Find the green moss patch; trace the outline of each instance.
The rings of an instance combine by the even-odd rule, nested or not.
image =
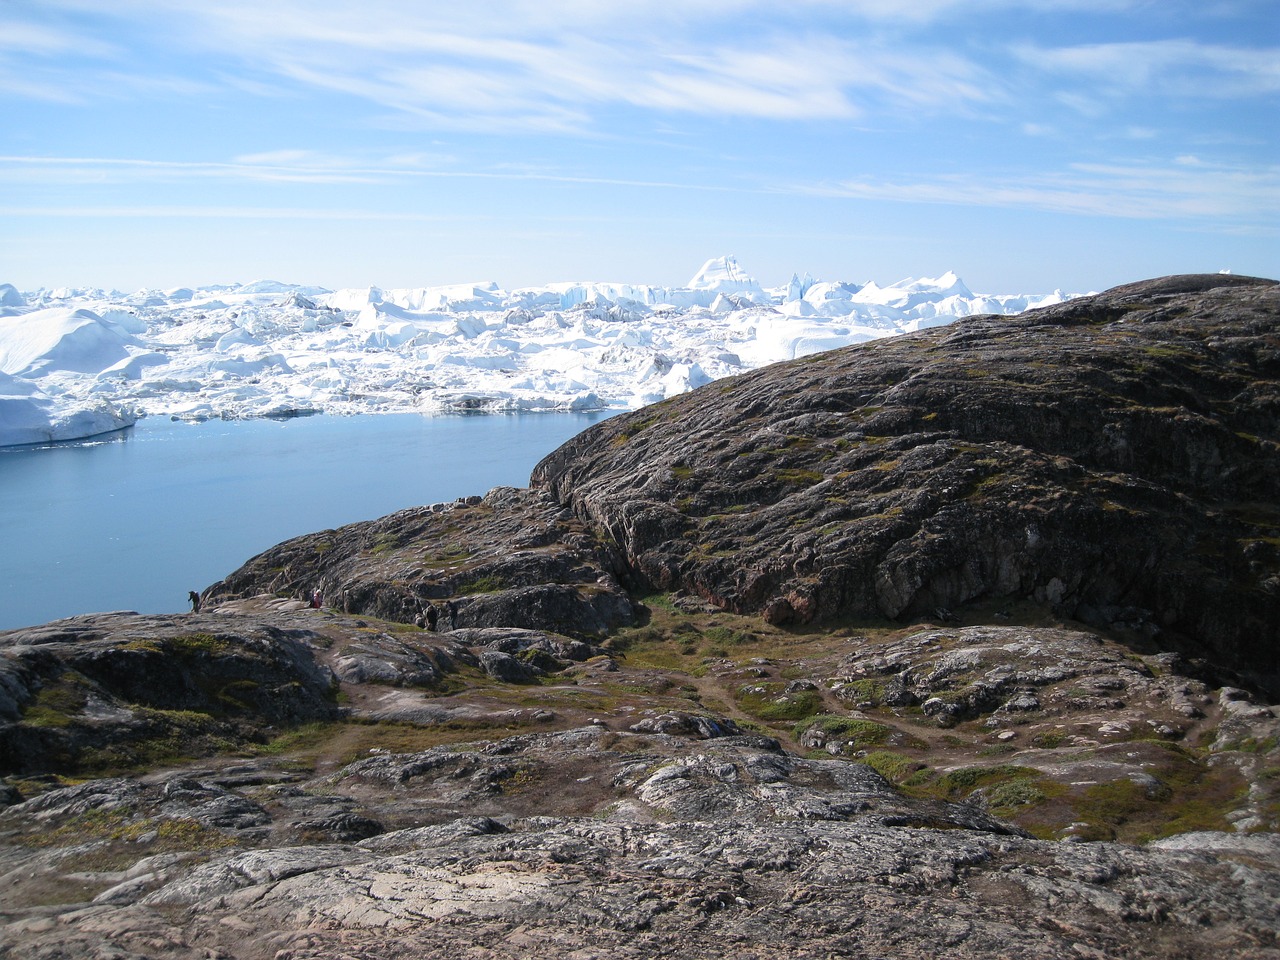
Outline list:
[[[72,725],[73,717],[81,712],[88,700],[88,681],[69,670],[56,680],[48,683],[39,690],[34,701],[24,708],[22,714],[23,722],[38,727],[64,728]]]
[[[785,683],[765,683],[744,686],[735,691],[735,698],[740,709],[759,720],[771,723],[777,723],[801,720],[819,712],[824,704],[821,697],[816,691],[802,691],[789,694],[785,693]]]
[[[872,751],[862,758],[861,762],[871,767],[891,782],[898,784],[902,783],[925,768],[923,764],[902,754],[891,751]]]
[[[894,731],[891,727],[868,720],[830,715],[814,716],[797,725],[794,730],[794,735],[797,740],[805,733],[814,728],[821,730],[830,739],[838,739],[849,742],[859,747],[881,744],[888,740]]]
[[[926,792],[944,799],[953,800],[963,799],[978,789],[989,789],[1021,779],[1040,777],[1039,771],[1024,766],[1001,764],[1002,765],[963,767],[944,773],[928,784]]]
[[[511,586],[502,578],[495,575],[484,575],[457,587],[456,593],[460,595],[501,592]]]

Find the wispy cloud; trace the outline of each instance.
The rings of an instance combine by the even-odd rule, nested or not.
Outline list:
[[[229,162],[191,162],[116,158],[0,156],[0,182],[50,185],[177,182],[207,180],[309,184],[409,184],[415,181],[444,180],[535,182],[752,195],[788,193],[837,198],[1028,209],[1064,213],[1149,220],[1234,221],[1272,228],[1280,224],[1280,166],[1252,167],[1219,163],[1187,154],[1163,161],[1141,160],[1073,164],[1049,173],[963,173],[910,178],[856,177],[823,183],[778,183],[755,186],[722,180],[709,182],[571,175],[528,167],[509,167],[486,170],[441,168],[437,156],[395,156],[376,159],[324,154],[306,150],[282,150],[240,156]]]
[[[209,73],[205,85],[231,75],[238,89],[270,93],[279,88],[341,93],[417,120],[421,126],[586,132],[608,107],[633,107],[656,113],[791,120],[845,120],[883,106],[907,104],[921,111],[952,109],[987,100],[999,82],[983,67],[955,51],[918,43],[906,50],[885,46],[872,36],[852,40],[805,21],[804,8],[831,16],[914,22],[957,4],[950,0],[901,5],[866,0],[851,4],[802,0],[782,15],[759,0],[697,0],[676,4],[623,0],[606,4],[584,0],[553,4],[499,0],[475,6],[410,3],[403,0],[370,0],[363,4],[284,0],[266,4],[237,0],[179,5],[123,0],[95,14],[147,21],[136,33],[156,45],[175,35],[200,49]],[[92,97],[129,89],[118,77],[106,78],[100,67],[95,76],[50,74],[43,86],[46,95]],[[77,37],[33,27],[44,48],[71,48]],[[81,0],[48,0],[53,8],[86,9]],[[153,68],[139,55],[137,72],[148,76]],[[765,30],[751,30],[752,17],[770,23]]]
[[[381,164],[363,165],[349,158],[323,156],[312,152],[291,150],[243,157],[234,162],[194,162],[114,158],[25,156],[0,156],[0,182],[54,184],[188,181],[208,179],[308,183],[388,183],[435,179],[542,182],[726,193],[764,193],[761,189],[718,183],[683,182],[652,179],[580,176],[525,169],[471,170],[428,169],[410,164],[405,156],[387,157]]]
[[[1043,15],[1100,10],[1111,16],[1150,5],[1146,0],[794,0],[783,8],[765,0],[559,0],[487,0],[482,4],[423,3],[418,0],[272,0],[190,0],[179,5],[163,0],[41,0],[57,17],[0,21],[0,88],[15,96],[60,102],[209,95],[216,89],[261,97],[339,94],[366,105],[366,124],[469,131],[598,134],[613,109],[643,111],[653,118],[691,116],[789,121],[843,121],[952,113],[966,115],[1038,96],[1031,78],[1064,80],[1057,99],[1082,115],[1101,117],[1107,98],[1132,92],[1224,97],[1280,92],[1280,51],[1172,40],[1056,46],[1034,41],[1006,49],[996,34],[978,42],[965,22],[1001,10]],[[153,62],[153,53],[193,57],[192,73],[180,77]],[[97,39],[81,21],[126,24],[115,44]],[[58,57],[76,55],[75,68],[63,69]],[[941,19],[966,30],[933,29]],[[1043,123],[1042,118],[1012,117],[1012,123]]]
[[[856,178],[824,185],[796,187],[803,193],[857,199],[1015,208],[1106,217],[1247,223],[1274,231],[1280,224],[1280,167],[1249,169],[1180,158],[1171,162],[1079,163],[1060,171],[1034,175],[960,174],[911,179]]]
[[[344,168],[323,163],[310,165],[254,162],[191,162],[139,159],[31,156],[0,156],[0,181],[50,184],[159,182],[216,178],[242,180],[329,184],[342,183],[374,183],[379,177],[378,171]]]
[[[95,57],[114,57],[121,53],[120,48],[93,37],[86,36],[81,32],[0,16],[0,55],[14,52],[41,57],[73,55]]]
[[[1245,48],[1201,43],[1191,40],[1178,39],[1141,42],[1092,44],[1053,48],[1025,45],[1015,48],[1018,57],[1026,64],[1043,71],[1091,82],[1095,90],[1116,94],[1143,93],[1157,88],[1162,96],[1179,96],[1221,98],[1274,94],[1280,92],[1280,48]]]
[[[472,216],[445,216],[408,212],[343,209],[236,206],[152,205],[136,205],[48,206],[0,206],[0,216],[45,218],[49,217],[68,218],[120,219],[124,218],[189,220],[194,219],[310,220],[337,221],[438,222],[476,219]]]

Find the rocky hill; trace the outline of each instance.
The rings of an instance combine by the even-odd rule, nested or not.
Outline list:
[[[1214,276],[1164,278],[1011,318],[986,317],[765,369],[597,425],[540,463],[529,486],[417,509],[280,543],[205,591],[199,614],[92,614],[0,636],[0,957],[368,958],[561,956],[1280,957],[1280,670],[1280,288],[1270,281]]]
[[[628,573],[657,589],[688,591],[727,611],[762,614],[773,623],[807,623],[845,616],[919,617],[978,601],[1037,600],[1063,616],[1136,634],[1253,674],[1276,693],[1280,656],[1280,288],[1270,281],[1199,275],[1140,283],[1010,318],[986,317],[772,367],[595,426],[540,463],[532,479],[624,551]]]

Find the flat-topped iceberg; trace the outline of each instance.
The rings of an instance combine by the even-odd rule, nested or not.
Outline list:
[[[38,444],[87,438],[113,432],[132,425],[138,418],[137,413],[128,408],[119,407],[107,400],[65,401],[46,396],[31,382],[0,373],[0,437],[5,445]]]

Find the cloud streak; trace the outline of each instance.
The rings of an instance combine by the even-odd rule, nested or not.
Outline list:
[[[344,158],[322,157],[306,151],[283,151],[273,154],[243,157],[240,162],[194,162],[115,158],[25,156],[0,156],[0,181],[53,184],[149,181],[154,182],[212,179],[326,184],[339,183],[389,183],[413,180],[465,180],[557,183],[725,193],[764,193],[768,191],[729,185],[610,177],[579,176],[526,170],[448,170],[415,168],[403,162],[404,158],[390,158],[382,165],[365,166]],[[280,159],[311,162],[281,163]]]
[[[1231,221],[1275,233],[1280,214],[1280,167],[1252,169],[1202,163],[1187,157],[1170,163],[1077,163],[1062,171],[1041,174],[1000,176],[960,174],[914,179],[851,178],[833,184],[797,186],[795,190],[828,197],[867,200],[1030,209],[1091,216],[1151,220]]]
[[[156,183],[209,180],[311,184],[409,184],[415,181],[475,181],[528,182],[764,196],[782,194],[839,199],[1025,209],[1099,217],[1150,220],[1232,221],[1271,231],[1280,220],[1280,166],[1253,168],[1207,162],[1190,155],[1159,162],[1074,163],[1058,171],[1034,174],[957,174],[910,178],[854,177],[826,183],[774,183],[761,186],[569,175],[533,170],[467,170],[425,169],[410,158],[388,158],[375,164],[296,149],[240,157],[231,162],[190,162],[112,158],[0,156],[0,182],[48,185],[139,181]],[[25,215],[71,216],[77,211],[97,211],[87,215],[106,216],[112,211],[132,210],[134,216],[217,216],[212,207],[140,205],[126,208],[102,205],[90,207],[8,207]],[[294,208],[227,207],[227,217],[304,217]],[[335,219],[361,219],[366,215],[331,211]],[[385,219],[415,219],[417,214],[376,214]]]
[[[1101,117],[1109,100],[1126,95],[1208,97],[1270,96],[1280,91],[1280,50],[1174,40],[1058,45],[1030,42],[1003,44],[996,35],[978,43],[965,22],[996,11],[1045,16],[1100,10],[1113,16],[1144,5],[1136,0],[796,0],[783,12],[763,0],[691,0],[678,4],[645,0],[487,1],[484,5],[428,4],[406,0],[369,0],[357,6],[335,0],[193,1],[177,5],[157,0],[116,0],[108,6],[86,0],[46,0],[49,19],[0,21],[0,87],[16,97],[88,104],[104,97],[146,99],[226,95],[346,97],[389,115],[368,114],[366,124],[478,132],[588,136],[608,129],[613,111],[639,111],[642,115],[795,122],[879,122],[946,114],[998,116],[1017,127],[1042,121],[1025,114],[1044,100],[1043,83],[1066,82],[1055,98],[1083,115]],[[151,65],[157,52],[201,55],[206,73],[182,77]],[[92,17],[127,24],[132,50],[90,35]],[[953,32],[925,30],[942,19],[967,28]],[[75,55],[75,68],[58,62]]]
[[[630,2],[537,4],[507,0],[476,8],[372,0],[356,9],[349,4],[194,2],[177,6],[126,0],[96,14],[140,21],[149,12],[155,19],[139,25],[137,43],[157,46],[176,33],[215,62],[239,64],[221,73],[257,78],[260,84],[342,93],[417,119],[421,124],[466,129],[512,125],[534,131],[584,132],[609,107],[630,107],[661,113],[782,120],[848,120],[883,104],[933,111],[987,100],[996,80],[982,67],[952,51],[919,45],[895,51],[873,37],[854,41],[793,16],[757,34],[743,18],[760,14],[761,3],[706,0],[684,4]],[[109,60],[116,73],[132,57],[142,71],[150,60],[142,49],[123,52],[78,34],[74,28],[28,27],[36,42],[30,56],[79,49],[90,60]],[[93,79],[51,68],[42,85],[44,97],[87,100],[130,87],[98,66]],[[842,5],[810,0],[797,7],[879,19],[887,16],[885,3]],[[85,9],[82,4],[60,0],[63,9]]]
[[[1037,46],[1020,46],[1014,49],[1024,63],[1037,69],[1071,78],[1088,80],[1094,87],[1108,93],[1125,95],[1158,90],[1162,96],[1176,95],[1199,98],[1224,98],[1280,94],[1280,48],[1242,48],[1177,39],[1142,42],[1108,43],[1048,48]]]
[[[189,220],[193,219],[314,220],[326,221],[419,222],[473,221],[476,217],[446,216],[408,212],[319,208],[256,207],[248,206],[147,205],[89,206],[0,206],[0,216],[44,218],[86,218],[115,220],[136,218]]]

